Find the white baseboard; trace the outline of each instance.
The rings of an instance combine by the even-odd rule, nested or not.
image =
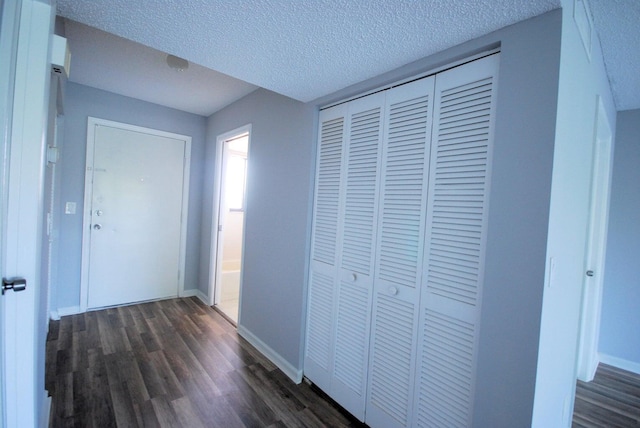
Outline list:
[[[43,395],[45,395],[43,400],[42,407],[40,415],[39,428],[45,428],[49,427],[52,398],[48,394],[46,390]]]
[[[617,357],[612,356],[605,354],[600,353],[599,356],[600,362],[606,364],[613,366],[620,369],[635,373],[640,375],[640,363],[631,361]]]
[[[74,306],[62,308],[60,308],[56,311],[51,311],[51,319],[58,320],[60,319],[60,317],[82,313],[80,306],[78,305],[79,306]],[[55,315],[56,317],[53,316]]]
[[[187,290],[183,290],[181,297],[193,297],[197,295],[199,291],[198,289],[189,289]]]
[[[210,306],[210,301],[209,297],[200,290],[198,290],[196,297],[198,297],[205,305]]]
[[[201,290],[197,289],[191,289],[189,290],[184,290],[182,297],[198,297],[205,305],[209,306],[209,301],[208,296],[205,295]]]
[[[245,339],[280,369],[284,372],[284,374],[297,384],[301,384],[303,374],[302,370],[296,368],[261,340],[243,326],[239,325],[237,329],[239,335]]]

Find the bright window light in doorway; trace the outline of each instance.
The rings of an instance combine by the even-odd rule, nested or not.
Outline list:
[[[246,175],[248,143],[248,134],[237,138],[233,139],[226,142],[227,146],[228,154],[226,169],[225,188],[226,205],[230,211],[240,211],[244,210],[244,206],[246,187]]]

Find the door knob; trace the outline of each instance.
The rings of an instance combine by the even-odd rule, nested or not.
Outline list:
[[[2,295],[4,295],[6,291],[11,290],[17,292],[25,290],[27,285],[26,279],[22,278],[16,278],[8,279],[2,278]]]
[[[96,230],[100,230],[102,228],[101,224],[94,224],[93,229]]]
[[[98,216],[100,216],[104,213],[103,212],[102,210],[98,210],[94,213]]]

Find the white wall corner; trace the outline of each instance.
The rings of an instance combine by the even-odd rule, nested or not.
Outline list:
[[[249,342],[253,346],[274,364],[288,377],[295,383],[298,384],[302,383],[303,371],[295,367],[280,355],[243,326],[239,325],[237,329],[239,335]]]

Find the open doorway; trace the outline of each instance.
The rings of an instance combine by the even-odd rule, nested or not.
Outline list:
[[[247,162],[250,136],[248,128],[243,128],[219,137],[217,142],[221,149],[220,175],[220,187],[218,205],[218,213],[216,250],[212,262],[216,269],[215,276],[214,306],[229,318],[232,322],[237,324],[239,318],[240,288],[241,290],[246,190]]]

